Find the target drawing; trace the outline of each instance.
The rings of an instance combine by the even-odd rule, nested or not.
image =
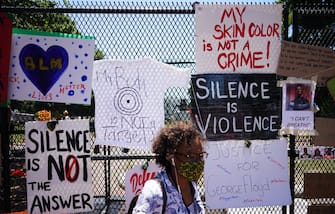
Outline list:
[[[121,89],[115,94],[114,101],[114,105],[117,111],[119,111],[121,114],[132,115],[138,114],[141,110],[143,106],[143,103],[139,93],[133,88],[126,87]]]

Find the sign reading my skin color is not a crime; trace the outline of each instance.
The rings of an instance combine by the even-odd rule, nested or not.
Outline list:
[[[27,167],[27,204],[29,213],[66,213],[91,211],[94,207],[93,202],[91,167],[89,121],[87,120],[61,120],[53,127],[45,121],[29,122],[25,124],[25,138],[26,146],[25,150]]]
[[[207,5],[197,4],[195,8],[196,20],[196,65],[196,73],[276,73],[280,51],[281,20],[282,14],[282,5]]]

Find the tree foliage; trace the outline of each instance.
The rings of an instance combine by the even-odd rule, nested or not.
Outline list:
[[[298,24],[302,26],[305,29],[318,29],[332,27],[334,24],[335,20],[335,16],[325,16],[324,14],[320,13],[316,13],[310,14],[312,13],[307,13],[305,14],[299,18],[299,22]],[[320,5],[324,5],[325,7],[335,2],[332,0],[309,0],[308,2],[305,0],[278,0],[275,2],[284,4],[288,7],[289,11],[289,15],[288,22],[289,20],[289,25],[293,24],[293,11],[295,5],[301,4],[308,5],[312,7],[317,4]]]
[[[31,30],[35,30],[51,32],[58,32],[72,34],[80,34],[80,33],[76,26],[74,22],[69,15],[65,14],[57,13],[43,13],[35,12],[31,13],[31,12],[24,11],[20,13],[11,13],[10,15],[12,19],[13,25],[14,27],[27,29]],[[56,8],[57,4],[56,2],[48,0],[2,0],[4,6],[10,6],[20,8],[28,8],[32,9],[41,8]]]
[[[334,1],[332,0],[311,0],[307,1],[303,0],[280,0],[276,2],[285,4],[288,9],[289,7],[289,16],[288,20],[290,25],[294,25],[298,32],[293,32],[300,35],[300,37],[296,37],[298,41],[293,41],[295,42],[326,47],[335,50],[335,46],[333,38],[335,37],[335,17],[332,11],[333,11]],[[322,87],[317,87],[315,95],[315,103],[320,107],[320,111],[319,111],[314,115],[322,117],[328,117],[335,118],[335,104],[334,100],[326,87],[320,86]],[[295,18],[295,22],[293,22],[293,11],[300,8],[309,12],[302,13],[297,13]],[[321,12],[320,8],[324,8]],[[314,12],[310,12],[311,8]],[[326,11],[330,11],[327,14]]]
[[[76,25],[69,15],[61,13],[34,12],[34,9],[48,9],[48,11],[57,8],[57,3],[51,0],[2,0],[1,7],[16,8],[15,12],[8,13],[8,14],[12,21],[13,27],[18,28],[50,32],[59,32],[69,34],[81,34]],[[69,105],[62,103],[33,102],[31,101],[17,101],[13,100],[9,103],[12,109],[17,109],[22,112],[31,113],[36,113],[37,111],[45,109],[50,110],[55,118],[61,118],[63,110],[68,110],[73,115],[93,115],[93,106],[77,105]],[[104,57],[104,53],[100,50],[95,50],[94,60],[101,59]]]

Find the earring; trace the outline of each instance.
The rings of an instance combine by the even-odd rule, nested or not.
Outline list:
[[[172,156],[171,160],[172,166],[175,166],[174,156],[173,158]]]

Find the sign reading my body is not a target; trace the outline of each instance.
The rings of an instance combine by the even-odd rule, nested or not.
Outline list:
[[[168,88],[173,87],[182,87],[186,88],[189,84],[191,70],[187,68],[179,68],[148,58],[144,58],[133,60],[99,60],[94,62],[94,69],[92,86],[94,91],[95,99],[95,131],[96,136],[95,143],[108,145],[149,150],[151,149],[151,141],[160,128],[164,126],[164,96]]]

